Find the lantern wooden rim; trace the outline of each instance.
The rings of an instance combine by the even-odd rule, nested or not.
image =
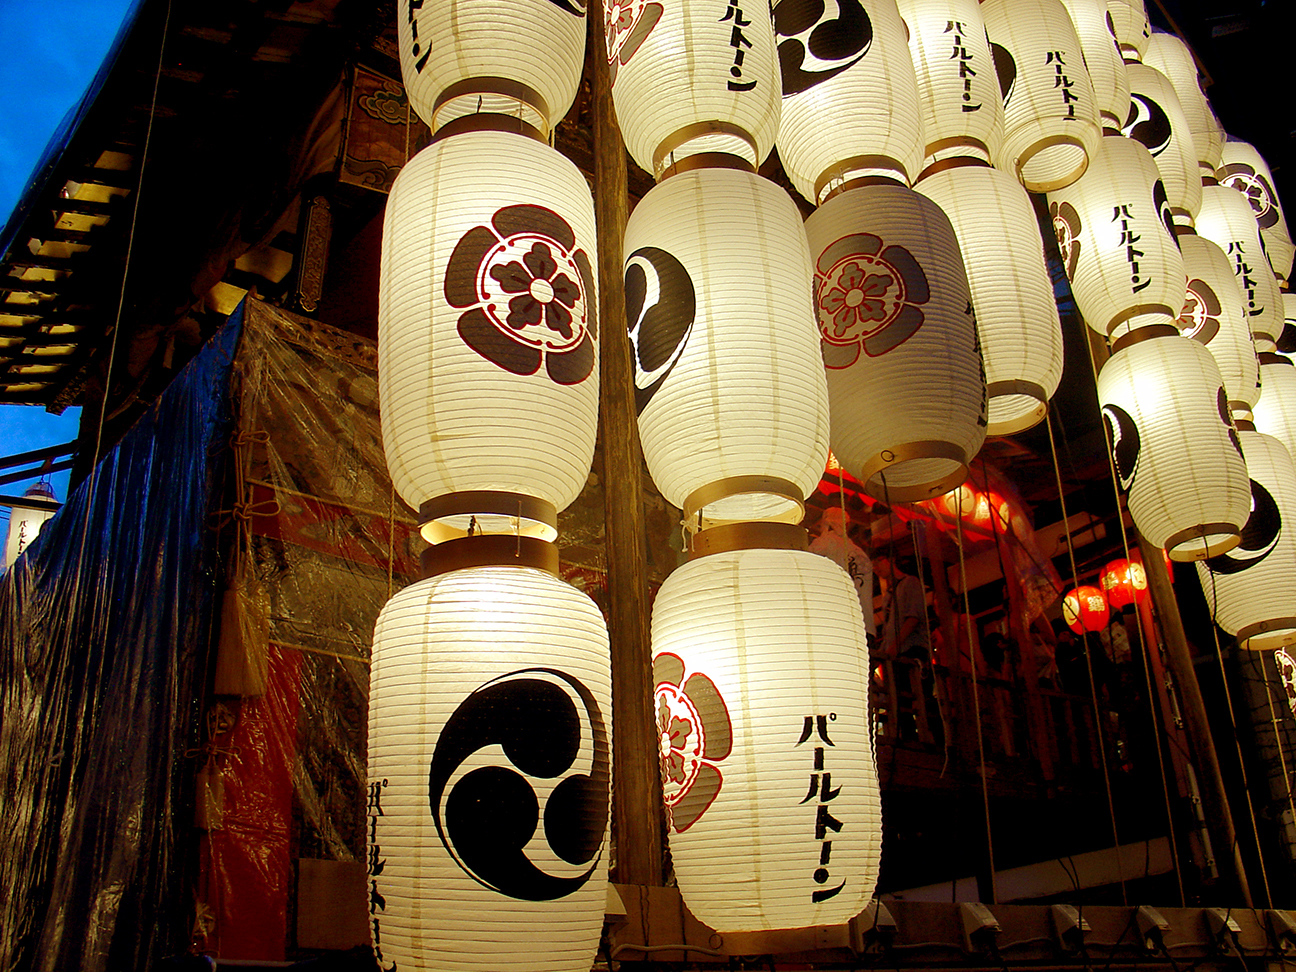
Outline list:
[[[425,501],[419,508],[420,533],[430,544],[437,545],[475,535],[444,521],[454,516],[494,515],[517,519],[517,528],[509,533],[494,534],[507,537],[524,536],[550,542],[557,538],[557,510],[553,503],[538,497],[509,491],[474,490],[447,493]]]
[[[886,186],[907,188],[903,182],[895,178],[875,175],[876,176],[864,176],[845,181],[828,192],[821,201],[820,206],[825,204],[830,200],[841,194],[858,188],[876,186]]]
[[[1123,61],[1126,65],[1143,63],[1138,53],[1137,47],[1125,44],[1118,44]],[[1131,53],[1135,55],[1134,57],[1126,56]]]
[[[1014,162],[1015,171],[1019,180],[1028,191],[1040,193],[1048,192],[1068,187],[1080,179],[1088,169],[1090,163],[1089,152],[1084,143],[1079,137],[1067,134],[1047,136],[1029,145]],[[1027,179],[1024,174],[1024,167],[1037,155],[1045,149],[1067,145],[1081,149],[1083,153],[1081,164],[1067,175],[1047,182],[1037,182]]]
[[[1103,131],[1106,132],[1110,130],[1106,123],[1109,120],[1115,123],[1115,129],[1119,130],[1123,120],[1118,117],[1110,111],[1105,109],[1100,108],[1099,113],[1102,124]]]
[[[1296,617],[1284,617],[1270,619],[1247,626],[1239,630],[1235,637],[1237,645],[1240,649],[1258,651],[1282,648],[1296,643]],[[1275,633],[1270,638],[1261,642],[1260,636]],[[1253,640],[1260,643],[1252,644]]]
[[[973,157],[960,156],[941,160],[932,163],[923,169],[915,182],[915,187],[928,177],[941,172],[964,167],[994,168],[990,162]]]
[[[754,162],[760,162],[758,145],[754,137],[740,126],[727,121],[715,119],[690,124],[677,130],[662,140],[653,154],[653,162],[654,176],[663,169],[662,162],[678,148],[693,140],[707,135],[718,134],[733,136],[745,143],[751,150]]]
[[[890,156],[878,154],[855,156],[840,161],[818,175],[814,185],[814,197],[820,205],[838,191],[848,186],[860,183],[866,179],[883,179],[903,185],[903,181],[899,178],[878,175],[858,177],[854,179],[844,180],[840,186],[836,187],[821,200],[820,197],[826,187],[842,173],[853,169],[882,168],[903,174],[907,180],[908,174],[902,163]]]
[[[1112,318],[1107,324],[1106,333],[1109,339],[1116,328],[1135,317],[1140,315],[1157,313],[1167,315],[1172,320],[1177,319],[1178,313],[1168,305],[1159,303],[1135,305],[1124,310]],[[1168,333],[1179,334],[1178,329],[1171,324],[1161,323],[1139,327],[1116,339],[1115,344],[1119,344],[1128,337],[1155,328],[1169,328]],[[1163,336],[1162,335],[1146,335],[1142,340],[1155,336]],[[1117,349],[1113,345],[1113,352]]]
[[[937,152],[952,148],[970,148],[984,151],[988,158],[991,152],[988,146],[982,141],[971,136],[961,135],[941,139],[926,145],[924,149],[924,157],[932,156]],[[967,159],[972,157],[964,156],[959,156],[958,159]],[[991,165],[987,160],[984,164]]]
[[[788,502],[790,509],[788,513],[770,520],[737,522],[774,522],[795,525],[800,523],[804,516],[804,500],[800,488],[790,481],[778,477],[758,475],[745,475],[725,478],[711,482],[696,489],[686,497],[682,508],[684,525],[690,531],[701,532],[736,522],[731,520],[713,520],[711,528],[701,525],[706,521],[705,508],[722,500],[735,496],[747,494],[763,494],[775,496]]]
[[[860,477],[868,494],[883,501],[910,502],[930,498],[949,491],[965,481],[968,470],[966,451],[955,444],[939,440],[918,440],[882,450],[863,465]],[[958,468],[935,483],[912,486],[891,487],[881,482],[875,484],[874,477],[899,464],[919,459],[946,459],[958,463]]]
[[[456,99],[468,95],[497,95],[517,101],[531,109],[545,119],[546,126],[550,124],[550,109],[544,96],[536,89],[518,80],[493,76],[468,77],[452,84],[443,90],[435,100],[432,113],[434,128],[437,113],[446,105]]]
[[[548,144],[548,140],[539,129],[519,117],[490,112],[479,112],[450,120],[436,130],[429,143],[433,144],[456,135],[473,132],[501,132],[530,138]]]
[[[1235,524],[1219,522],[1202,524],[1173,533],[1165,542],[1164,547],[1169,558],[1177,562],[1190,562],[1207,559],[1232,550],[1241,543],[1241,531]],[[1207,538],[1209,534],[1223,534],[1224,539],[1214,544]],[[1201,546],[1190,550],[1183,550],[1184,545],[1193,540],[1200,542]]]
[[[1010,421],[988,423],[987,435],[1003,435],[1012,434],[1034,426],[1041,420],[1048,407],[1048,394],[1044,387],[1037,383],[1021,379],[1011,379],[986,384],[987,399],[1011,396],[1028,396],[1036,401],[1037,405],[1029,411]]]
[[[559,576],[559,558],[557,545],[532,536],[492,534],[470,536],[448,541],[426,549],[420,556],[421,578],[426,579],[461,569],[484,567],[526,567],[540,570]]]
[[[1235,428],[1239,431],[1257,432],[1256,426],[1252,420],[1234,416],[1234,422]],[[1228,406],[1231,412],[1243,411],[1250,412],[1250,408],[1245,403],[1239,402],[1229,402]]]
[[[1218,180],[1212,175],[1207,175],[1203,174],[1201,177],[1203,187],[1209,187],[1218,186],[1219,184]],[[1205,168],[1208,164],[1199,161],[1199,165]]]
[[[758,173],[756,166],[747,160],[731,153],[717,152],[705,152],[694,154],[673,162],[656,179],[660,183],[671,177],[685,172],[706,169],[732,169],[754,174]]]
[[[691,539],[689,561],[715,554],[751,549],[791,550],[804,551],[808,550],[808,535],[806,529],[800,525],[767,521],[734,523],[717,526],[694,535]]]

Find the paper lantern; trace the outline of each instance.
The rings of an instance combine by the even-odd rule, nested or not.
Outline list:
[[[1250,429],[1243,422],[1239,434],[1250,478],[1251,508],[1239,546],[1226,553],[1197,564],[1204,594],[1217,624],[1236,639],[1240,648],[1256,650],[1273,649],[1296,643],[1296,532],[1291,528],[1296,520],[1296,466],[1286,448],[1277,439]]]
[[[1158,71],[1144,64],[1130,64],[1128,68],[1131,101],[1129,115],[1122,125],[1123,134],[1142,143],[1153,156],[1166,191],[1172,217],[1177,225],[1191,226],[1201,204],[1201,181],[1188,122],[1171,83]]]
[[[1125,64],[1118,46],[1105,0],[1063,0],[1077,33],[1093,85],[1103,128],[1119,128],[1124,125],[1129,112],[1130,85]]]
[[[1277,341],[1278,350],[1288,354],[1296,352],[1296,295],[1285,291],[1283,295],[1284,319],[1283,330]]]
[[[917,189],[940,205],[951,221],[966,268],[984,362],[988,399],[988,435],[1004,435],[1027,429],[1042,419],[1061,378],[1063,363],[1062,336],[1052,286],[1044,261],[1034,209],[1024,189],[1007,175],[984,165],[946,163],[948,168],[933,167]]]
[[[727,152],[758,166],[771,151],[778,127],[781,94],[778,58],[767,0],[735,0],[712,11],[694,2],[665,2],[661,0],[603,0],[607,29],[607,52],[612,78],[615,109],[625,143],[633,159],[646,171],[657,177],[672,164],[699,153]]]
[[[1281,202],[1273,187],[1273,177],[1266,162],[1250,143],[1230,138],[1222,144],[1221,163],[1215,174],[1220,183],[1236,190],[1244,196],[1254,213],[1271,267],[1279,279],[1285,281],[1292,271],[1293,257],[1296,253],[1284,215]]]
[[[1108,10],[1112,19],[1114,33],[1122,55],[1127,62],[1141,62],[1149,44],[1151,31],[1144,0],[1108,0]]]
[[[1197,68],[1191,52],[1180,38],[1172,34],[1154,31],[1150,38],[1144,61],[1167,78],[1176,93],[1188,124],[1198,163],[1198,175],[1213,178],[1220,161],[1222,141],[1213,115],[1199,82]]]
[[[1113,136],[1103,138],[1094,160],[1084,177],[1073,186],[1048,194],[1048,201],[1063,263],[1081,314],[1092,329],[1105,336],[1177,319],[1183,306],[1186,280],[1181,254],[1172,234],[1172,223],[1166,195],[1154,162],[1144,145],[1130,139]]]
[[[583,69],[587,26],[584,0],[438,0],[399,4],[397,30],[402,77],[411,106],[434,131],[451,119],[481,112],[506,114],[537,128],[545,135],[565,116],[573,100]]]
[[[1029,191],[1042,192],[1067,187],[1085,173],[1100,140],[1101,132],[1097,101],[1075,28],[1061,0],[986,0],[980,5],[994,54],[1004,101],[1005,130],[998,166],[1015,174]]]
[[[811,283],[809,257],[798,211],[785,191],[752,173],[730,169],[703,169],[674,174],[645,195],[629,218],[624,241],[627,320],[631,338],[640,434],[647,466],[666,500],[682,509],[691,525],[702,508],[711,522],[735,519],[782,519],[799,523],[803,499],[817,487],[828,453],[828,420],[826,390],[809,298]]]
[[[1126,491],[1129,511],[1139,532],[1153,545],[1165,548],[1174,561],[1196,560],[1222,553],[1237,545],[1249,504],[1248,478],[1217,364],[1202,344],[1182,337],[1173,326],[1149,327],[1115,342],[1114,353],[1098,374],[1098,395],[1121,488]]]
[[[1235,414],[1249,412],[1260,396],[1259,367],[1241,292],[1228,259],[1218,245],[1191,232],[1181,232],[1178,239],[1188,280],[1185,304],[1177,323],[1182,334],[1200,342],[1210,351],[1220,369],[1231,412]]]
[[[1244,198],[1232,189],[1219,185],[1202,187],[1202,206],[1196,222],[1197,233],[1214,242],[1224,250],[1231,263],[1245,299],[1250,328],[1257,341],[1258,350],[1271,351],[1282,330],[1284,313],[1281,290],[1267,263],[1257,224]]]
[[[1070,629],[1078,634],[1100,631],[1106,627],[1110,618],[1110,608],[1102,591],[1097,587],[1084,585],[1067,592],[1063,599],[1062,606],[1063,617]]]
[[[898,8],[909,31],[910,54],[915,72],[926,144],[923,152],[927,162],[957,156],[969,156],[992,162],[999,156],[1003,133],[1002,97],[982,16],[977,0],[899,0]]]
[[[1259,354],[1262,392],[1253,410],[1253,421],[1258,432],[1274,437],[1284,444],[1296,459],[1296,368],[1291,359],[1274,353]]]
[[[45,522],[55,516],[54,512],[14,507],[11,511],[6,538],[3,561],[0,561],[0,570],[5,570],[13,566],[19,557],[39,534]],[[24,498],[48,501],[54,501],[54,494],[50,485],[42,481],[34,484],[25,491]]]
[[[586,483],[595,440],[598,408],[596,257],[593,206],[587,183],[573,164],[541,142],[511,134],[485,131],[463,133],[431,144],[403,168],[389,197],[383,241],[379,318],[379,380],[384,448],[394,485],[404,500],[416,510],[429,501],[452,492],[489,491],[524,494],[562,510]],[[457,510],[461,528],[479,510]]]
[[[1110,562],[1105,566],[1100,578],[1100,584],[1107,603],[1112,607],[1119,609],[1135,603],[1143,603],[1149,597],[1147,576],[1141,561],[1120,558]]]
[[[692,914],[719,933],[839,924],[859,913],[874,892],[881,842],[880,799],[867,716],[868,652],[859,601],[845,571],[826,558],[800,550],[750,549],[710,554],[681,566],[668,577],[654,601],[652,624],[655,687],[671,854],[681,894]]]
[[[986,422],[985,386],[966,272],[949,219],[928,197],[896,184],[858,187],[830,198],[804,223],[815,265],[815,298],[832,420],[832,449],[839,462],[862,483],[869,494],[885,501],[913,501],[933,497],[959,484],[984,439]]]
[[[448,572],[405,588],[384,607],[376,624],[370,677],[368,792],[371,935],[382,966],[402,969],[569,972],[590,967],[601,935],[606,896],[611,720],[608,636],[601,614],[589,598],[545,571],[527,567],[479,567]]]
[[[797,0],[778,0],[774,7],[774,22],[781,68],[783,97],[777,142],[780,159],[793,186],[810,202],[817,205],[828,191],[852,179],[877,175],[897,177],[908,183],[917,178],[922,162],[924,141],[917,86],[903,22],[893,0],[873,0],[829,7]],[[860,105],[886,105],[886,110],[860,111]]]

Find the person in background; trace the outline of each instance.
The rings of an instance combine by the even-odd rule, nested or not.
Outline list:
[[[926,607],[924,590],[918,578],[904,571],[890,554],[883,552],[874,556],[873,565],[875,573],[887,583],[880,637],[880,649],[883,656],[913,658],[925,661],[931,661],[925,623]]]
[[[877,637],[873,605],[873,565],[864,549],[850,538],[847,516],[840,507],[827,507],[820,520],[818,536],[809,544],[809,550],[833,560],[846,571],[856,589],[863,615],[870,647],[874,644]]]

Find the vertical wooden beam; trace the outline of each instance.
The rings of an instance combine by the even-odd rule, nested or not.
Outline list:
[[[641,490],[641,458],[628,334],[625,324],[622,244],[628,213],[627,168],[626,155],[612,101],[601,8],[592,3],[589,14],[588,62],[591,78],[595,209],[597,218],[601,331],[601,379],[600,404],[613,696],[613,803],[616,861],[612,879],[623,884],[662,885],[661,813],[662,801],[652,684],[648,602],[645,573],[645,521]]]

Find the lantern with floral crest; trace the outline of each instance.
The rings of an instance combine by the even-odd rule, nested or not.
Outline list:
[[[1251,331],[1257,341],[1257,351],[1272,351],[1283,329],[1284,311],[1280,287],[1268,264],[1258,227],[1251,208],[1241,194],[1223,185],[1207,186],[1202,188],[1202,205],[1196,221],[1196,229],[1201,236],[1214,242],[1225,252],[1241,288]]]
[[[1066,593],[1062,602],[1062,611],[1064,619],[1071,630],[1078,634],[1101,631],[1106,627],[1110,619],[1110,609],[1106,598],[1099,588],[1089,585],[1082,585]]]
[[[1273,177],[1265,160],[1250,143],[1230,138],[1222,144],[1220,165],[1215,174],[1220,184],[1229,186],[1242,194],[1252,209],[1273,271],[1280,280],[1286,281],[1292,271],[1293,258],[1296,253],[1285,218],[1281,201],[1274,189]]]
[[[1148,597],[1148,581],[1142,562],[1136,559],[1119,558],[1108,563],[1104,568],[1100,577],[1100,584],[1109,606],[1120,609],[1134,603],[1143,603]]]

